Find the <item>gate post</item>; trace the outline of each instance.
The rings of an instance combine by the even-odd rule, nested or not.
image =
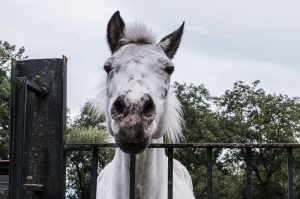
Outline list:
[[[9,194],[9,199],[61,199],[65,198],[65,158],[63,146],[63,138],[66,126],[66,75],[67,57],[60,59],[42,59],[18,61],[12,60],[11,79],[11,114],[10,137],[10,171]]]

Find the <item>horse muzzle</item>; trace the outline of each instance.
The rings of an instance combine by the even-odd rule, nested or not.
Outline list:
[[[113,122],[112,122],[115,140],[120,149],[126,153],[133,154],[137,154],[143,152],[149,145],[151,141],[151,137],[155,130],[154,120],[156,117],[155,105],[152,99],[149,94],[145,94],[138,100],[134,100],[137,102],[132,103],[129,99],[122,95],[116,99],[112,106],[111,111]]]

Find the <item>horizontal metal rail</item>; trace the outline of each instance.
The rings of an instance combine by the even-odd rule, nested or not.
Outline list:
[[[189,143],[167,144],[159,144],[155,143],[157,144],[150,144],[148,148],[300,148],[300,144],[296,143],[273,143],[259,144],[237,143]],[[101,143],[97,144],[93,143],[91,144],[65,144],[65,147],[64,145],[66,151],[70,151],[87,150],[87,151],[92,150],[90,149],[94,147],[105,148],[118,148],[117,144],[113,143]]]
[[[293,186],[294,188],[293,179],[293,149],[300,149],[300,144],[296,143],[268,143],[260,144],[238,143],[179,143],[177,144],[150,144],[148,148],[165,148],[169,150],[167,151],[168,157],[168,199],[173,199],[173,158],[174,148],[202,148],[207,150],[207,195],[209,199],[213,198],[212,187],[213,186],[212,179],[212,168],[213,162],[212,155],[213,149],[219,148],[226,149],[246,149],[245,161],[246,165],[246,183],[245,181],[246,188],[245,193],[246,199],[252,199],[252,193],[251,189],[252,185],[251,179],[252,173],[252,154],[251,156],[252,149],[262,148],[267,149],[287,149],[288,167],[287,171],[288,175],[288,198],[293,199],[294,195]],[[114,148],[118,147],[116,143],[111,143],[85,144],[82,143],[78,144],[65,144],[64,149],[69,152],[74,151],[93,151],[93,165],[91,179],[92,185],[92,189],[91,198],[95,198],[96,192],[96,171],[97,162],[98,148]],[[135,155],[131,155],[130,160],[130,199],[135,199]]]

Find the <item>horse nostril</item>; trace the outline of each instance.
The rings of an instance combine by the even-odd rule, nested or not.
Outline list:
[[[124,113],[125,105],[126,107],[125,102],[125,97],[123,96],[119,96],[115,101],[112,106],[111,113],[113,117],[116,116],[120,115]]]
[[[153,118],[154,120],[156,113],[156,108],[154,102],[152,98],[149,94],[145,94],[143,97],[144,101],[142,114],[144,119],[151,119]]]

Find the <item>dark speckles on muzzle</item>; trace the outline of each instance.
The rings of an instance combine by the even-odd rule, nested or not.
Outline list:
[[[156,110],[154,102],[150,95],[144,94],[137,103],[132,103],[127,99],[126,95],[122,95],[117,98],[113,104],[111,109],[112,117],[114,121],[118,127],[118,130],[115,135],[115,139],[117,144],[123,151],[127,153],[134,154],[140,153],[147,148],[151,141],[151,137],[146,133],[148,126],[152,123],[156,116]]]

